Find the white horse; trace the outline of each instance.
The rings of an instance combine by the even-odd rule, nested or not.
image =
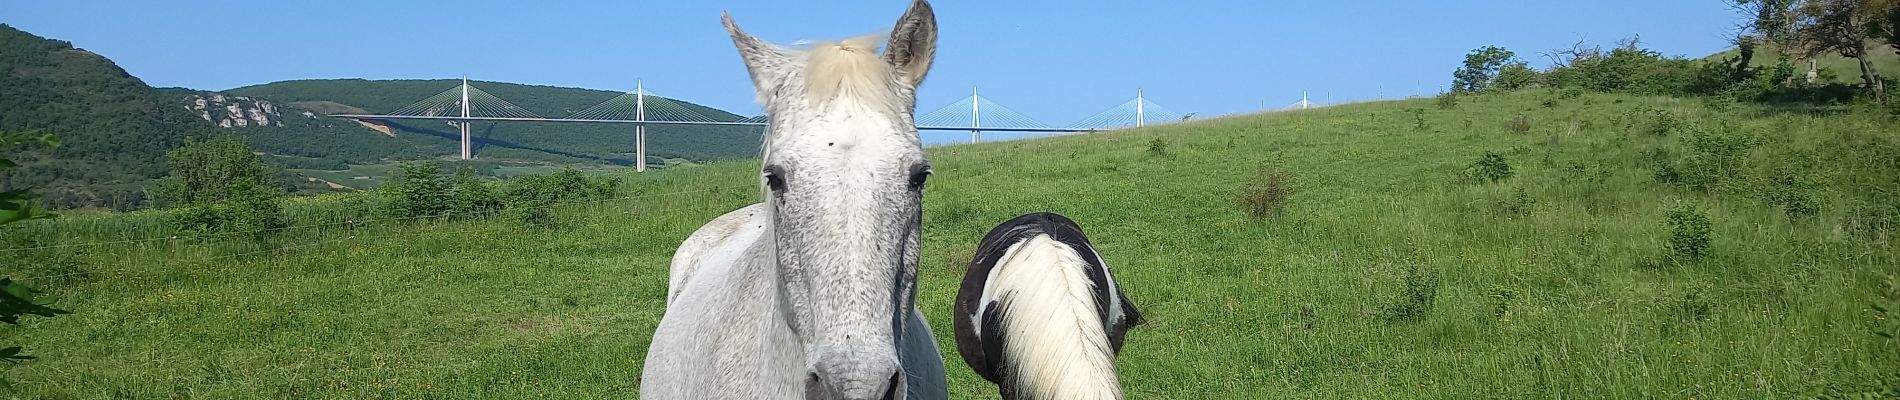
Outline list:
[[[1034,213],[1017,217],[992,229],[982,240],[960,287],[955,306],[955,334],[960,355],[978,374],[998,385],[1002,399],[1123,399],[1115,362],[1129,328],[1142,322],[1137,308],[1119,289],[1109,271],[1076,223],[1060,214]]]
[[[927,323],[914,307],[923,188],[930,169],[913,121],[915,92],[932,64],[937,32],[934,14],[926,1],[916,0],[898,22],[880,56],[875,38],[857,38],[796,50],[767,43],[743,32],[727,15],[723,21],[745,64],[770,120],[762,151],[764,202],[723,215],[695,232],[676,252],[670,276],[667,308],[651,343],[640,384],[644,399],[941,399],[947,397],[941,357]]]

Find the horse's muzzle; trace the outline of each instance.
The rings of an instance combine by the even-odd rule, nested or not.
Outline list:
[[[892,372],[888,379],[868,385],[863,380],[829,379],[823,374],[814,371],[808,375],[806,399],[812,400],[905,400],[907,384],[901,370]]]

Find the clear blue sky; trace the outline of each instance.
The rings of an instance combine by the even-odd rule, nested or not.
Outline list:
[[[1699,56],[1722,50],[1736,17],[1718,0],[1485,1],[1082,1],[938,0],[941,43],[936,66],[921,95],[920,113],[956,101],[980,84],[986,97],[1049,124],[1065,124],[1130,99],[1138,86],[1154,101],[1181,113],[1222,114],[1292,104],[1305,89],[1319,102],[1431,93],[1440,90],[1468,50],[1485,45],[1505,46],[1536,64],[1544,63],[1538,53],[1585,39],[1608,47],[1621,37],[1640,34],[1646,45],[1665,54]],[[837,38],[888,30],[908,0],[870,1],[804,0],[516,2],[512,1],[403,2],[367,1],[290,2],[244,1],[74,3],[65,1],[0,0],[0,22],[103,54],[152,85],[217,90],[282,80],[314,78],[418,79],[469,76],[474,79],[626,91],[640,78],[655,92],[745,114],[757,113],[743,68],[717,20],[721,10],[729,10],[748,31],[774,42]]]

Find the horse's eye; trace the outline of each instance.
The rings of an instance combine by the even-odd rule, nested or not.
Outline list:
[[[932,174],[930,167],[926,164],[918,164],[912,167],[909,182],[909,188],[913,190],[918,190],[922,189],[928,177]]]
[[[783,176],[783,169],[776,165],[768,165],[763,170],[763,174],[767,184],[768,188],[774,192],[783,192],[785,189],[785,182]]]

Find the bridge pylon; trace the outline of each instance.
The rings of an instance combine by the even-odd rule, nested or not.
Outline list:
[[[466,75],[464,75],[460,89],[460,114],[463,119],[456,121],[460,131],[460,158],[463,160],[469,160],[473,158],[472,149],[472,134],[471,127],[472,121],[467,118],[471,117],[470,93],[468,80]]]

